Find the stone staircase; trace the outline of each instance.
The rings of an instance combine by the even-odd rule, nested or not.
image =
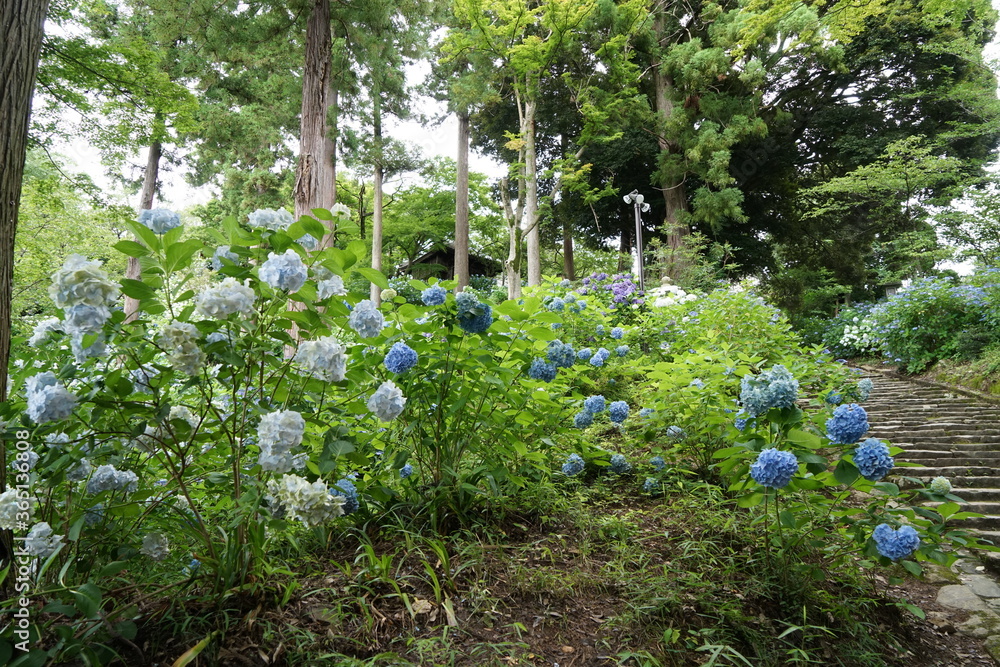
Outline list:
[[[953,487],[953,493],[966,501],[961,510],[982,513],[983,517],[955,521],[956,525],[975,529],[984,538],[1000,545],[1000,406],[943,388],[925,385],[879,374],[868,374],[876,387],[864,405],[872,428],[866,436],[885,439],[905,450],[896,460],[917,463],[919,467],[896,467],[891,475],[914,477],[926,482],[939,475],[948,478]]]

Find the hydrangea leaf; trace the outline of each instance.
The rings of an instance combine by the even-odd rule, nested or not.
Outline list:
[[[151,251],[145,246],[132,240],[123,240],[113,245],[114,248],[123,254],[130,257],[141,257],[149,255]]]
[[[742,508],[746,508],[753,507],[760,504],[764,500],[765,494],[761,492],[756,492],[740,497],[737,503],[737,505]]]
[[[384,275],[379,271],[375,269],[367,267],[360,267],[355,269],[355,271],[363,276],[372,283],[381,289],[388,289],[389,285],[388,281]]]
[[[859,478],[860,474],[854,464],[845,459],[841,459],[834,471],[834,478],[841,484],[849,485]]]

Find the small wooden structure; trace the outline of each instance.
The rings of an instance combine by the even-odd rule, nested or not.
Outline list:
[[[395,272],[399,274],[408,274],[421,281],[431,277],[436,277],[440,279],[452,279],[455,275],[455,250],[453,245],[449,244],[428,251],[411,262],[400,265]],[[478,275],[493,276],[499,274],[501,270],[501,264],[494,260],[470,253],[469,260],[469,269],[470,275]]]

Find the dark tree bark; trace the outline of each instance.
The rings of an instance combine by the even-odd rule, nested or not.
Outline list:
[[[374,167],[374,192],[373,211],[371,235],[372,239],[372,269],[382,271],[383,237],[383,193],[384,171],[382,148],[381,92],[376,84],[373,99],[373,135],[376,147],[377,158]],[[381,289],[372,282],[370,289],[370,297],[376,304],[380,302]]]
[[[162,143],[156,140],[151,143],[149,147],[143,184],[140,196],[139,211],[152,209],[158,180],[158,173],[162,151]],[[125,277],[129,279],[138,280],[141,274],[141,268],[138,258],[128,257]],[[139,304],[139,300],[126,296],[125,303],[126,322],[134,320],[137,314]],[[141,241],[137,237],[135,241]]]
[[[469,285],[470,276],[469,261],[469,153],[470,131],[470,116],[467,112],[458,114],[458,144],[456,190],[455,260],[454,268],[458,285],[458,292]]]
[[[573,237],[573,230],[568,218],[564,216],[563,223],[563,270],[564,278],[571,280],[575,280],[575,267]]]
[[[310,214],[313,208],[331,209],[335,201],[334,141],[328,132],[328,116],[335,102],[332,90],[332,41],[329,0],[315,0],[306,30],[306,48],[300,133],[300,151],[294,190],[295,218]],[[332,243],[332,233],[320,241],[324,247]]]

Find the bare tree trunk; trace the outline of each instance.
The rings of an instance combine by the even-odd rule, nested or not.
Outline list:
[[[469,153],[470,131],[470,113],[458,113],[458,144],[456,190],[455,260],[455,276],[458,282],[457,290],[460,291],[469,285]]]
[[[575,271],[573,238],[572,229],[568,217],[564,217],[563,222],[563,270],[564,278],[571,280],[575,280]]]
[[[335,200],[334,142],[327,132],[327,117],[335,99],[331,90],[331,59],[332,43],[329,0],[315,0],[307,25],[306,34],[306,47],[300,132],[300,151],[294,188],[295,214],[296,220],[304,215],[310,215],[313,208],[331,208]],[[320,241],[324,244],[332,243],[330,234]]]
[[[524,206],[524,179],[519,173],[518,184],[518,203],[516,212],[512,209],[508,191],[508,181],[506,177],[501,179],[500,190],[508,227],[509,241],[509,248],[508,257],[505,263],[505,273],[508,286],[508,299],[515,299],[521,297],[521,284],[520,269],[522,257],[521,247],[522,235],[520,224]],[[523,171],[523,165],[518,169]]]
[[[36,76],[48,0],[3,0],[0,4],[0,33],[5,41],[0,48],[0,156],[0,402],[6,402],[11,340],[12,300],[16,232],[25,160],[31,102]],[[0,562],[12,563],[13,535],[9,529],[0,532]],[[7,489],[8,466],[5,447],[0,447],[0,493]]]
[[[527,243],[527,280],[528,286],[541,284],[541,260],[538,197],[537,162],[535,139],[535,127],[536,101],[528,94],[524,103],[524,116],[522,121],[521,136],[524,143],[524,155],[526,192],[525,211],[526,219],[524,232]]]
[[[372,229],[372,268],[381,271],[382,267],[383,205],[383,186],[384,172],[382,148],[381,98],[379,89],[376,85],[373,102],[374,119],[373,126],[376,149],[376,163],[374,167],[374,193]],[[370,289],[370,297],[377,305],[380,301],[380,288],[373,283]]]
[[[143,184],[140,196],[139,211],[152,209],[158,178],[158,173],[162,151],[162,143],[158,140],[153,140],[149,146]],[[124,310],[126,317],[125,322],[131,322],[136,318],[140,301],[132,297],[125,296]],[[129,256],[125,275],[126,279],[139,280],[141,273],[140,264],[138,258]],[[136,238],[137,243],[141,239]]]
[[[664,179],[661,183],[665,205],[665,213],[663,229],[666,235],[667,255],[667,273],[674,280],[685,270],[686,259],[679,249],[683,247],[684,240],[691,232],[684,218],[689,209],[684,182],[672,179]],[[656,109],[660,121],[659,142],[659,150],[673,152],[679,150],[666,137],[663,129],[673,112],[673,102],[671,98],[673,83],[670,77],[662,73],[658,64],[652,68],[653,74]],[[664,8],[657,9],[654,21],[654,31],[658,39],[663,40],[665,35]],[[660,44],[660,53],[665,52],[666,45]]]

